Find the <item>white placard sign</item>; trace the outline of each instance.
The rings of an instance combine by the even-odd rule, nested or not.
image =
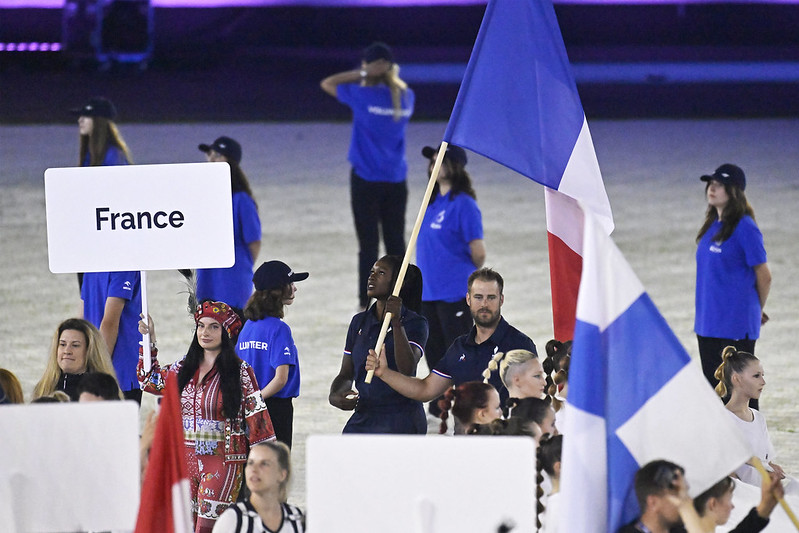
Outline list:
[[[362,435],[313,435],[307,441],[306,477],[308,530],[329,533],[346,533],[368,531],[399,533],[497,532],[502,524],[513,525],[512,532],[535,532],[535,443],[530,437],[469,436],[465,437]]]
[[[0,412],[0,532],[42,532],[133,530],[139,505],[138,405],[133,401],[82,402],[2,406]]]
[[[233,266],[234,255],[230,168],[227,163],[186,163],[177,164],[55,168],[47,169],[44,176],[47,224],[49,266],[52,273],[152,270],[187,268],[223,268]]]

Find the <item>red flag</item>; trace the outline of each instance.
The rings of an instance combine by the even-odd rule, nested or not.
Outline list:
[[[142,488],[141,501],[136,526],[135,533],[189,533],[193,530],[191,515],[191,502],[187,467],[185,461],[183,428],[176,375],[170,372],[166,385]]]

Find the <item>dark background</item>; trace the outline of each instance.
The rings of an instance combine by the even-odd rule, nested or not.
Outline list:
[[[334,104],[317,86],[324,76],[357,65],[360,49],[375,39],[392,44],[399,64],[467,63],[485,6],[448,6],[377,8],[322,8],[284,7],[193,9],[148,8],[141,0],[117,0],[99,18],[75,17],[66,21],[62,9],[0,9],[0,42],[63,42],[67,48],[59,52],[0,52],[0,121],[10,123],[72,121],[65,110],[79,105],[90,95],[104,95],[117,102],[120,122],[347,120],[348,109]],[[755,64],[763,79],[707,81],[701,77],[677,83],[658,75],[636,83],[609,80],[577,83],[588,118],[794,116],[799,110],[796,81],[799,77],[799,4],[711,4],[601,5],[556,5],[556,11],[571,63],[591,66],[598,73],[637,63],[707,65],[715,63]],[[458,89],[457,81],[412,83],[417,95],[416,120],[447,120]],[[794,65],[795,78],[769,80],[775,61]],[[90,40],[93,31],[99,37],[102,58]]]

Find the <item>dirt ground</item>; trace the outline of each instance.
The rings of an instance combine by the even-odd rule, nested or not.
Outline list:
[[[704,212],[703,184],[697,178],[725,161],[738,164],[748,173],[747,193],[763,233],[774,280],[766,309],[772,320],[764,327],[757,351],[765,366],[767,383],[761,403],[780,462],[788,472],[799,473],[795,392],[799,369],[793,360],[799,290],[796,258],[799,196],[799,120],[628,120],[589,123],[616,221],[615,240],[665,318],[692,356],[698,356],[693,328],[694,238]],[[279,258],[299,271],[310,271],[310,278],[298,284],[298,297],[285,316],[298,344],[302,373],[302,393],[295,403],[294,483],[290,500],[305,505],[305,440],[311,434],[340,432],[348,415],[327,404],[328,385],[338,370],[348,322],[356,310],[356,245],[349,204],[347,150],[350,126],[336,123],[218,124],[120,124],[121,131],[139,164],[202,161],[196,145],[226,134],[240,141],[244,150],[242,166],[253,184],[263,223],[263,246],[258,262]],[[72,126],[0,126],[0,303],[6,311],[0,323],[0,336],[10,343],[0,356],[0,365],[15,372],[22,381],[27,400],[43,370],[51,337],[58,322],[77,313],[79,297],[74,275],[52,275],[48,269],[43,174],[47,167],[75,166],[77,158],[77,128]],[[504,316],[542,347],[552,336],[548,266],[542,187],[492,162],[470,153],[469,165],[483,214],[489,265],[506,277]],[[192,334],[181,277],[176,271],[148,272],[150,311],[157,321],[162,362],[182,356]],[[409,185],[408,232],[412,226],[425,184],[425,162],[418,151],[425,145],[437,145],[443,134],[445,123],[412,123],[408,133]]]

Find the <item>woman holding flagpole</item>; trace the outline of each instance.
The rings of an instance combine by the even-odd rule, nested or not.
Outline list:
[[[399,76],[399,66],[394,62],[392,50],[385,43],[375,42],[363,51],[359,68],[334,74],[321,81],[321,89],[352,109],[353,126],[348,158],[352,166],[350,179],[351,189],[351,204],[359,246],[358,263],[359,280],[358,284],[359,306],[364,311],[369,303],[366,287],[371,267],[378,258],[379,242],[379,231],[382,230],[386,254],[401,255],[405,252],[404,232],[407,197],[405,146],[406,126],[414,110],[415,94]]]
[[[198,305],[194,316],[196,330],[187,354],[182,360],[161,367],[157,357],[155,329],[151,318],[139,322],[139,332],[150,335],[152,364],[149,371],[144,370],[143,357],[140,350],[138,374],[143,391],[163,395],[169,373],[176,374],[182,409],[186,457],[191,487],[193,515],[196,533],[210,533],[216,520],[229,505],[236,501],[241,486],[244,467],[249,447],[275,438],[273,427],[265,404],[260,394],[252,368],[236,356],[234,345],[242,324],[238,315],[226,303],[206,301]]]
[[[420,270],[414,265],[409,265],[399,298],[392,296],[392,290],[396,282],[403,259],[397,256],[384,256],[373,265],[368,281],[368,296],[377,300],[369,309],[354,316],[350,324],[339,374],[334,379],[330,387],[329,400],[330,404],[340,409],[354,412],[343,429],[343,433],[425,434],[428,428],[422,403],[399,394],[379,379],[366,384],[365,362],[370,349],[374,349],[385,314],[391,312],[391,323],[384,344],[388,367],[405,375],[414,376],[427,339],[427,321],[417,313],[421,301],[422,281]]]

